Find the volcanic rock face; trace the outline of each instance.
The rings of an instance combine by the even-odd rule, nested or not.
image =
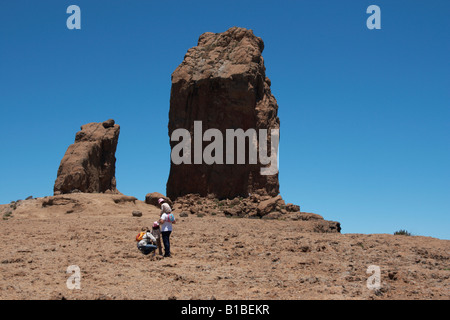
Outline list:
[[[189,49],[183,61],[172,74],[169,120],[169,137],[176,129],[183,128],[190,132],[192,144],[199,141],[194,139],[194,121],[202,121],[202,132],[211,129],[219,129],[225,139],[227,129],[241,129],[245,132],[249,129],[266,129],[270,138],[270,129],[279,129],[279,119],[277,115],[278,105],[270,89],[271,82],[266,76],[262,54],[264,42],[250,30],[234,27],[223,33],[205,33],[200,36],[197,46]],[[246,197],[257,190],[274,197],[279,194],[278,174],[268,175],[261,175],[260,167],[267,167],[259,161],[255,164],[249,164],[247,152],[245,164],[230,163],[196,164],[192,160],[190,164],[171,164],[166,194],[173,200],[187,194],[212,195],[218,198]],[[210,142],[200,141],[203,151]],[[178,141],[171,141],[171,148],[177,145]],[[249,149],[249,143],[246,139],[246,153]],[[223,144],[223,155],[227,153]],[[194,160],[194,151],[190,157]],[[267,148],[270,150],[270,139]]]
[[[54,195],[76,192],[95,193],[118,193],[116,188],[115,169],[115,153],[118,141],[120,130],[120,126],[115,124],[114,120],[110,119],[102,123],[90,123],[82,126],[81,131],[77,132],[74,144],[70,145],[61,161],[54,187]]]

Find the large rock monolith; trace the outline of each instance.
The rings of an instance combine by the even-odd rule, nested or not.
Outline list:
[[[119,193],[116,188],[115,167],[116,160],[115,155],[120,130],[120,126],[115,124],[114,120],[110,119],[102,123],[91,123],[81,126],[81,131],[77,132],[74,144],[69,146],[60,164],[57,175],[54,187],[54,195],[76,192],[95,193]]]
[[[271,196],[278,196],[279,190],[278,173],[270,175],[262,175],[260,169],[267,166],[260,163],[250,164],[247,153],[245,164],[230,164],[225,161],[226,148],[223,143],[224,164],[212,163],[194,164],[194,121],[201,121],[203,134],[207,129],[219,129],[225,139],[227,129],[242,129],[245,133],[249,129],[253,129],[257,132],[261,129],[267,129],[270,138],[270,129],[279,129],[280,123],[277,115],[278,105],[270,90],[271,82],[266,76],[262,54],[264,47],[262,39],[254,35],[252,30],[234,27],[222,33],[204,33],[199,38],[197,46],[188,50],[183,61],[172,74],[172,84],[170,100],[169,125],[169,138],[175,130],[182,128],[189,131],[192,140],[191,163],[171,164],[166,193],[173,200],[187,194],[212,195],[219,198],[247,197],[254,192],[262,192]],[[201,150],[211,143],[203,140]],[[179,142],[170,141],[172,150]]]

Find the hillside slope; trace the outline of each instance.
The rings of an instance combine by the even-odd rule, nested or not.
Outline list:
[[[0,206],[0,211],[4,217],[0,222],[0,299],[243,299],[449,299],[450,254],[450,241],[426,237],[379,234],[364,235],[359,234],[319,233],[304,232],[307,221],[289,221],[237,218],[228,218],[222,215],[200,217],[194,214],[179,218],[171,238],[173,258],[160,259],[142,255],[136,248],[135,236],[142,226],[150,226],[159,216],[159,209],[134,198],[118,195],[77,193],[68,195],[26,200],[19,203]],[[371,274],[366,271],[370,265],[380,266],[382,287],[376,290],[367,289],[367,281]],[[76,264],[81,270],[81,289],[68,290],[66,282],[71,275],[66,269]],[[142,217],[131,216],[134,210],[142,211]]]

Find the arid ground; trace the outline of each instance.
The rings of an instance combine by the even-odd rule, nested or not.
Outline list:
[[[55,197],[31,199],[0,206],[3,218],[0,222],[0,299],[159,299],[266,299],[270,300],[307,299],[450,299],[450,241],[420,236],[399,236],[379,234],[304,233],[302,225],[308,221],[289,221],[236,218],[228,218],[219,214],[215,215],[178,217],[171,239],[173,258],[148,257],[137,251],[135,237],[142,226],[150,226],[159,216],[159,208],[118,195],[79,193]],[[73,275],[66,270],[71,265],[78,266],[81,274],[80,289],[68,289],[67,280]],[[370,265],[379,266],[381,273],[380,289],[369,289],[367,283],[372,274],[367,272]],[[134,210],[142,211],[142,217],[131,216]]]

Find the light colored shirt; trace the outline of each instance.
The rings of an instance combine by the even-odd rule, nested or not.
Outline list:
[[[170,204],[168,204],[164,202],[161,206],[161,215],[160,219],[164,221],[163,223],[160,227],[161,232],[168,231],[172,231],[172,222],[170,221],[168,216],[172,211],[169,205]]]
[[[169,213],[165,213],[161,216],[160,220],[161,219],[165,222],[159,227],[161,228],[161,232],[168,231],[172,231],[172,223],[169,219],[168,214],[169,216]]]
[[[143,237],[141,241],[139,241],[138,246],[144,246],[148,244],[151,244],[151,242],[156,242],[156,239],[150,232],[146,232],[146,233]]]
[[[172,211],[169,205],[169,204],[164,202],[161,206],[161,214],[166,213],[171,213]]]

